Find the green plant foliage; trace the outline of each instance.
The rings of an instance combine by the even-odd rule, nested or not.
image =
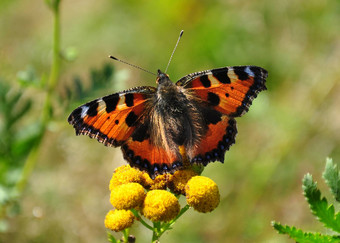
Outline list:
[[[35,121],[29,124],[19,124],[28,114],[32,106],[32,100],[27,98],[23,98],[23,92],[20,90],[13,90],[4,82],[0,83],[0,116],[2,120],[0,127],[0,181],[2,185],[11,185],[16,181],[6,176],[9,168],[13,169],[22,166],[23,160],[27,155],[31,148],[37,144],[41,138],[42,132],[40,128],[40,124],[35,122]]]
[[[308,173],[304,176],[303,181],[303,187],[304,195],[308,203],[312,213],[316,216],[318,220],[324,224],[324,226],[336,232],[340,233],[340,212],[336,213],[333,205],[328,203],[326,198],[321,196],[321,192],[317,187],[317,183],[313,181],[312,175]],[[340,235],[323,235],[320,233],[307,233],[293,227],[288,226],[284,226],[279,223],[273,222],[272,225],[279,233],[284,234],[288,234],[290,237],[298,242],[340,242]],[[330,187],[332,192],[336,195],[339,178],[339,174],[338,172],[337,165],[334,165],[331,159],[327,159],[326,163],[326,167],[323,175],[327,183]]]
[[[17,79],[17,85],[14,87],[4,80],[0,80],[0,191],[0,232],[8,230],[7,218],[16,215],[20,212],[20,206],[19,199],[34,168],[39,154],[42,141],[50,123],[57,121],[61,118],[54,113],[56,101],[64,100],[58,92],[55,92],[59,79],[60,65],[60,51],[59,12],[59,8],[60,0],[46,0],[46,2],[54,14],[55,20],[54,25],[53,58],[49,79],[46,79],[45,75],[37,73],[36,68],[32,65],[28,65],[28,69],[18,72]],[[99,90],[107,87],[114,73],[112,64],[104,64],[100,69],[93,69],[90,73],[90,81],[91,87],[85,90],[83,87],[83,81],[78,78],[74,79],[75,90],[67,90],[68,95],[67,104],[75,108],[79,100],[92,95]],[[26,95],[26,88],[34,89],[35,92],[40,92],[45,99],[42,106],[37,103],[41,100]],[[64,109],[63,114],[68,112],[67,106],[60,106]],[[36,105],[41,108],[40,110],[30,109]],[[64,116],[62,116],[63,122],[66,122]]]
[[[62,99],[62,97],[58,100],[62,103],[66,101],[66,109],[71,108],[69,109],[74,109],[76,105],[78,105],[82,102],[86,102],[90,100],[88,99],[95,96],[99,96],[98,92],[108,88],[112,85],[112,81],[114,74],[114,68],[112,64],[106,63],[103,66],[97,69],[94,68],[90,70],[89,77],[90,87],[85,89],[84,84],[86,82],[77,75],[75,75],[72,81],[72,87],[67,86],[64,88],[66,95],[66,99]]]
[[[330,190],[336,200],[336,201],[340,202],[340,175],[337,164],[333,164],[333,163],[332,159],[328,158],[326,160],[326,166],[325,170],[323,174],[323,178],[324,178],[327,184],[330,188]]]
[[[295,226],[291,227],[286,225],[284,226],[279,223],[275,222],[272,222],[272,226],[281,234],[286,234],[288,235],[297,242],[302,243],[338,243],[340,239],[340,237],[338,236],[322,235],[319,233],[314,233],[304,232],[300,229],[297,229]]]
[[[305,197],[309,205],[312,212],[318,219],[321,222],[327,227],[337,232],[340,232],[340,213],[335,214],[334,205],[328,205],[326,198],[324,197],[321,198],[321,192],[317,187],[317,183],[313,181],[312,175],[306,174],[303,180],[303,188]]]

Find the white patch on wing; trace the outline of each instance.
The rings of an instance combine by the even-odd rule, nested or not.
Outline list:
[[[85,105],[81,107],[82,111],[81,112],[81,118],[84,118],[87,114],[87,112],[89,108],[89,106],[85,106]]]
[[[256,75],[251,71],[251,70],[249,66],[248,65],[245,69],[245,72],[249,75],[253,77]]]

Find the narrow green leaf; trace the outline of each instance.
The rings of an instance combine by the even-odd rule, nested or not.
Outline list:
[[[323,178],[324,178],[327,184],[330,188],[330,190],[336,200],[336,201],[340,202],[340,173],[337,165],[333,163],[332,159],[328,158],[326,160],[326,165],[325,170],[323,174]]]
[[[25,100],[27,101],[22,101],[23,103],[20,107],[16,109],[15,114],[13,114],[12,120],[15,122],[21,119],[30,109],[32,105],[32,101],[30,100]]]
[[[272,222],[272,226],[281,234],[286,234],[291,238],[297,242],[300,243],[339,243],[340,239],[340,237],[338,236],[323,235],[319,233],[316,233],[304,232],[300,229],[297,229],[295,226],[291,227],[286,225],[284,226],[281,224],[276,222]]]
[[[119,240],[116,240],[113,235],[109,232],[107,232],[108,240],[110,242],[115,243],[119,243]]]
[[[326,198],[321,198],[321,192],[317,187],[317,183],[313,181],[311,174],[306,174],[303,179],[303,187],[304,195],[309,205],[312,212],[318,219],[321,222],[327,227],[337,232],[340,232],[340,222],[339,218],[338,213],[335,215],[334,205],[328,205]]]

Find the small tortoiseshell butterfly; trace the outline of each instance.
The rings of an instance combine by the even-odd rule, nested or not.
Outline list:
[[[108,146],[121,147],[124,157],[131,165],[147,172],[153,179],[157,174],[171,173],[183,167],[185,161],[206,165],[210,162],[219,161],[223,163],[225,153],[234,142],[237,131],[235,118],[241,116],[247,112],[253,100],[259,92],[266,89],[265,83],[267,76],[267,70],[254,66],[233,66],[198,72],[187,75],[175,83],[170,80],[168,75],[159,70],[156,81],[157,88],[148,86],[136,87],[91,101],[75,109],[69,116],[68,121],[75,129],[77,135],[84,134],[89,136]]]

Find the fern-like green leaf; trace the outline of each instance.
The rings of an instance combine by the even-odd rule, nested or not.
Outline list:
[[[340,202],[340,173],[337,165],[333,163],[332,159],[328,158],[326,160],[326,165],[325,170],[323,174],[323,178],[324,178],[332,193],[336,201]]]
[[[279,223],[275,222],[272,222],[272,226],[281,234],[286,234],[291,238],[297,242],[300,243],[339,243],[340,241],[340,237],[338,236],[323,235],[319,233],[316,233],[304,232],[300,229],[297,229],[295,226],[291,227],[286,225],[284,226]]]
[[[334,205],[328,205],[326,198],[321,198],[321,192],[317,187],[317,183],[313,181],[312,175],[306,174],[303,179],[303,187],[304,195],[306,199],[310,206],[312,212],[318,219],[321,222],[327,227],[337,232],[340,232],[340,218],[339,213],[335,214]]]

